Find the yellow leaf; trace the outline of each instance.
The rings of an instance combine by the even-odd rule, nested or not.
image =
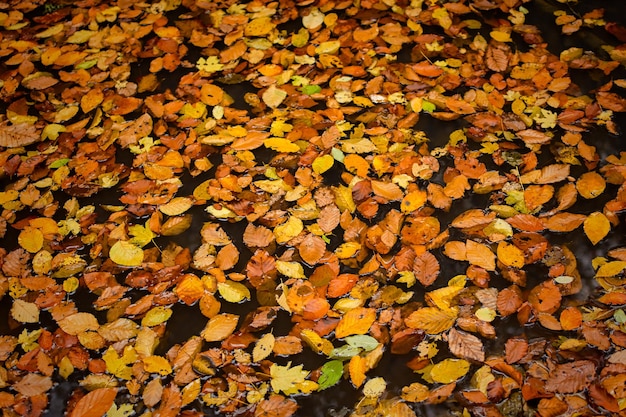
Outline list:
[[[335,202],[338,208],[342,211],[346,210],[352,213],[356,210],[356,205],[353,199],[352,194],[352,188],[344,186],[339,186],[337,187],[333,187],[333,191],[335,195]]]
[[[188,404],[192,402],[197,398],[201,391],[201,378],[196,378],[185,386],[181,391],[182,401],[182,405],[183,407]]]
[[[340,339],[351,335],[362,334],[366,334],[376,319],[376,310],[372,308],[357,307],[344,314],[340,320],[335,330],[335,336]]]
[[[287,277],[292,278],[296,278],[303,279],[305,278],[303,266],[297,262],[289,262],[285,261],[277,260],[275,264],[278,272]]]
[[[264,147],[274,150],[278,152],[282,152],[291,153],[300,151],[300,147],[296,144],[287,139],[283,138],[275,137],[271,137],[264,140]]]
[[[324,21],[325,15],[317,8],[313,8],[308,14],[302,17],[302,23],[305,29],[314,29],[322,25]]]
[[[149,228],[145,226],[137,225],[133,225],[129,227],[129,232],[131,236],[134,236],[130,239],[130,243],[139,247],[143,247],[152,241],[156,235]]]
[[[510,42],[511,40],[510,33],[497,30],[494,30],[490,32],[490,34],[491,38],[497,41],[502,42]]]
[[[586,235],[593,245],[595,245],[605,237],[609,232],[611,228],[611,224],[607,217],[603,213],[599,212],[593,212],[586,218],[583,224],[583,228]]]
[[[317,333],[313,330],[309,329],[305,329],[301,332],[300,336],[305,343],[316,353],[320,354],[329,355],[334,347],[330,341],[322,337]]]
[[[157,373],[163,376],[168,375],[172,373],[172,369],[170,363],[164,357],[160,356],[153,355],[147,357],[143,359],[144,370],[150,373]]]
[[[509,243],[504,241],[500,241],[497,247],[497,256],[499,261],[505,265],[517,268],[522,268],[524,265],[524,254],[522,250],[513,245]]]
[[[329,170],[333,166],[334,162],[334,158],[330,155],[325,155],[318,157],[313,161],[312,166],[313,171],[318,174],[321,174]]]
[[[273,30],[275,26],[272,22],[270,17],[264,16],[252,20],[246,24],[244,31],[244,35],[247,36],[261,37],[266,35]]]
[[[434,18],[438,20],[440,26],[445,29],[449,29],[452,24],[452,20],[449,14],[447,9],[443,7],[440,7],[433,11],[432,16]]]
[[[249,300],[251,295],[249,289],[244,285],[238,282],[227,280],[223,282],[218,283],[218,291],[222,298],[227,301],[233,303],[238,303],[245,300]]]
[[[268,357],[272,353],[275,342],[275,336],[271,333],[266,333],[257,341],[253,350],[252,354],[252,358],[253,362],[258,362]]]
[[[126,346],[121,356],[118,355],[115,349],[111,346],[109,347],[102,356],[102,358],[105,362],[107,372],[119,378],[129,380],[132,375],[132,370],[130,366],[137,360],[137,356],[136,352],[132,346]]]
[[[386,381],[381,377],[376,377],[367,381],[363,389],[363,393],[366,397],[373,398],[377,398],[381,396],[385,392],[386,388]]]
[[[21,323],[37,323],[39,320],[39,310],[38,306],[34,303],[29,302],[19,299],[15,299],[11,307],[11,316],[17,321]]]
[[[469,371],[470,365],[468,361],[461,359],[446,359],[434,365],[430,371],[430,376],[433,381],[440,383],[447,384],[455,381],[461,378]]]
[[[201,335],[205,341],[210,342],[220,341],[225,339],[232,334],[238,324],[239,316],[228,313],[223,313],[215,316],[210,319],[201,333]]]
[[[26,226],[20,233],[18,236],[18,242],[20,246],[26,250],[31,253],[35,253],[42,249],[44,241],[44,237],[42,232],[40,229],[30,226]]]
[[[595,278],[606,278],[615,276],[621,273],[626,267],[626,261],[611,261],[613,262],[608,262],[600,266],[596,272]]]
[[[109,249],[109,256],[111,260],[120,265],[127,266],[138,266],[142,264],[144,257],[143,250],[137,246],[127,241],[118,241]]]
[[[351,257],[355,255],[361,248],[361,244],[357,242],[345,242],[335,249],[335,255],[340,259],[346,259]]]
[[[141,325],[147,327],[151,327],[156,326],[167,321],[171,316],[173,312],[171,308],[161,306],[157,306],[149,310],[142,319]]]
[[[275,236],[277,243],[282,244],[287,242],[300,234],[304,228],[303,222],[298,218],[294,216],[290,216],[288,220],[284,223],[275,227],[273,232]]]
[[[433,334],[441,333],[452,327],[457,317],[457,310],[444,310],[434,307],[424,307],[412,312],[405,320],[406,325],[411,328],[424,330],[426,333]]]
[[[309,373],[308,371],[302,369],[304,365],[299,365],[292,367],[290,362],[285,366],[281,366],[277,364],[272,364],[270,368],[271,384],[272,389],[277,393],[280,391],[288,391],[294,388],[295,386],[304,382]]]
[[[402,399],[409,402],[422,402],[429,398],[429,391],[428,387],[420,383],[416,382],[402,388]]]
[[[287,96],[287,92],[277,87],[273,84],[265,90],[262,95],[262,100],[268,107],[273,108],[277,108],[284,100]]]

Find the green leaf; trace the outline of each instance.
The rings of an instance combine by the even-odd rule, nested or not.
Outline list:
[[[333,359],[349,359],[359,354],[362,350],[361,348],[352,346],[347,344],[337,348],[335,348],[330,352],[329,357]]]
[[[343,374],[343,363],[338,360],[333,360],[324,364],[321,368],[321,374],[318,380],[319,385],[318,390],[319,391],[326,389],[334,385],[339,381]]]
[[[305,94],[310,95],[315,94],[321,92],[322,88],[318,85],[310,84],[302,87],[302,92]]]
[[[371,336],[367,335],[354,335],[343,338],[350,346],[363,349],[365,351],[370,351],[376,348],[379,343],[376,339]]]
[[[422,110],[428,113],[434,112],[436,110],[436,106],[435,104],[425,100],[422,100]]]
[[[66,165],[71,160],[68,158],[61,158],[56,160],[49,165],[49,168],[54,169],[56,169]]]

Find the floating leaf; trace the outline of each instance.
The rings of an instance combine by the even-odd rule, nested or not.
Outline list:
[[[463,359],[446,359],[434,365],[430,370],[430,377],[436,382],[446,384],[456,381],[466,375],[470,367],[470,363]]]
[[[117,395],[117,388],[98,388],[88,393],[78,401],[71,412],[70,417],[103,417],[111,407]]]
[[[444,310],[434,307],[423,307],[411,313],[405,320],[406,325],[411,328],[423,330],[430,334],[437,334],[449,329],[454,323],[457,317],[456,311],[450,310]]]
[[[611,229],[611,223],[603,213],[599,212],[593,212],[584,220],[583,225],[583,229],[586,235],[589,239],[594,246],[605,237],[607,236]]]
[[[221,313],[209,319],[204,329],[202,330],[201,335],[206,342],[211,342],[223,340],[232,334],[238,324],[239,318],[237,315],[226,313]]]
[[[252,358],[254,362],[258,362],[268,357],[272,353],[275,343],[275,336],[271,333],[266,333],[258,340],[254,347],[252,354]]]
[[[109,255],[112,261],[120,265],[132,267],[141,265],[144,259],[144,254],[142,249],[135,245],[129,242],[120,240],[114,243],[109,250]]]
[[[318,380],[319,385],[318,390],[324,390],[333,386],[338,383],[342,376],[344,367],[342,362],[338,360],[331,360],[333,361],[326,362],[320,369],[321,374]]]
[[[376,311],[371,308],[359,307],[349,311],[342,316],[335,330],[335,336],[338,338],[343,338],[347,336],[359,334],[365,334],[369,329],[376,319]]]

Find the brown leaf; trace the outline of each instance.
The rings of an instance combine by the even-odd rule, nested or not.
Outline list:
[[[273,394],[267,399],[265,399],[260,402],[255,409],[254,413],[254,417],[288,417],[294,415],[298,408],[298,404],[293,400],[287,399],[281,395]]]
[[[497,303],[497,307],[498,311],[501,315],[506,316],[516,313],[522,304],[522,294],[520,289],[515,284],[513,286],[506,288],[498,292]]]
[[[100,417],[104,416],[111,406],[116,398],[117,392],[117,388],[97,388],[87,394],[78,401],[75,406],[70,415],[70,417]]]
[[[30,397],[46,393],[48,391],[52,388],[52,381],[50,377],[41,375],[34,373],[28,373],[18,382],[12,386],[14,390],[27,397]],[[70,417],[74,417],[73,415]]]
[[[483,362],[485,358],[485,354],[483,344],[479,338],[471,334],[452,328],[448,335],[448,344],[451,353],[458,357],[465,359],[469,359]]]
[[[510,364],[517,362],[528,354],[528,341],[524,338],[509,338],[505,344],[505,348],[506,362]]]
[[[40,141],[40,136],[35,126],[27,123],[21,123],[8,125],[7,123],[0,124],[0,146],[10,148],[25,146]]]
[[[413,271],[418,281],[425,287],[434,283],[438,276],[440,271],[440,265],[436,257],[430,252],[427,251],[414,257]]]
[[[249,247],[265,248],[271,244],[274,240],[274,236],[273,232],[269,229],[263,226],[256,226],[252,223],[248,223],[244,232],[243,237],[244,244]]]
[[[579,392],[588,387],[595,378],[596,369],[594,363],[588,360],[581,360],[573,362],[557,365],[550,373],[545,385],[546,391],[563,394]]]

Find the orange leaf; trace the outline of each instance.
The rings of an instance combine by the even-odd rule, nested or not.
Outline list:
[[[180,390],[176,384],[173,382],[163,390],[163,395],[158,409],[153,412],[153,417],[175,417],[179,415],[180,408],[182,407],[182,398]]]
[[[478,226],[486,225],[490,223],[494,220],[496,216],[496,212],[490,212],[485,214],[482,209],[470,209],[458,216],[451,222],[451,226],[457,228],[463,229],[470,228]]]
[[[478,243],[472,240],[466,240],[466,253],[467,259],[470,263],[470,264],[479,266],[489,271],[495,271],[495,255],[487,245],[480,243]]]
[[[509,243],[504,241],[499,241],[497,248],[497,254],[498,260],[507,266],[518,268],[522,268],[525,262],[524,257],[524,253],[520,249],[513,245]]]
[[[540,417],[555,417],[563,415],[567,411],[569,407],[565,402],[560,399],[556,397],[550,398],[542,398],[539,402],[537,408]]]
[[[548,280],[543,282],[532,289],[529,294],[528,301],[535,310],[542,313],[547,313],[551,314],[558,310],[562,297],[558,287],[554,284],[552,280]]]
[[[580,226],[585,220],[587,216],[581,214],[577,214],[565,212],[561,212],[563,213],[558,213],[546,219],[544,219],[544,223],[547,229],[554,232],[569,232],[574,230]]]
[[[570,331],[578,328],[582,325],[583,318],[582,314],[578,308],[574,307],[568,307],[561,312],[559,320],[563,330]]]
[[[572,362],[556,365],[550,373],[545,385],[546,390],[550,392],[554,392],[563,394],[579,392],[588,387],[595,378],[596,368],[593,362],[588,360],[580,360]]]
[[[372,180],[371,182],[372,190],[376,195],[384,198],[390,201],[401,200],[404,195],[402,191],[399,186],[393,183]]]
[[[365,334],[367,333],[369,329],[376,319],[376,310],[372,308],[357,307],[344,314],[340,320],[335,330],[335,336],[340,339],[350,335]]]
[[[543,222],[536,217],[530,214],[518,214],[508,218],[505,220],[513,227],[519,230],[530,232],[536,232],[544,230],[545,226],[544,226]]]
[[[313,234],[308,234],[302,241],[298,247],[298,250],[301,257],[306,263],[310,265],[314,265],[321,259],[324,254],[326,250],[326,244],[322,238]]]
[[[586,172],[581,175],[576,182],[576,188],[581,196],[586,199],[592,199],[601,195],[604,191],[606,187],[606,183],[604,178],[596,172],[592,171],[590,172]]]
[[[116,398],[117,392],[117,388],[99,388],[90,392],[80,399],[76,404],[69,417],[99,417],[104,416],[111,406]]]
[[[355,387],[360,387],[364,382],[366,377],[365,373],[367,369],[366,360],[362,357],[358,355],[352,357],[349,363],[348,367],[350,378]]]

